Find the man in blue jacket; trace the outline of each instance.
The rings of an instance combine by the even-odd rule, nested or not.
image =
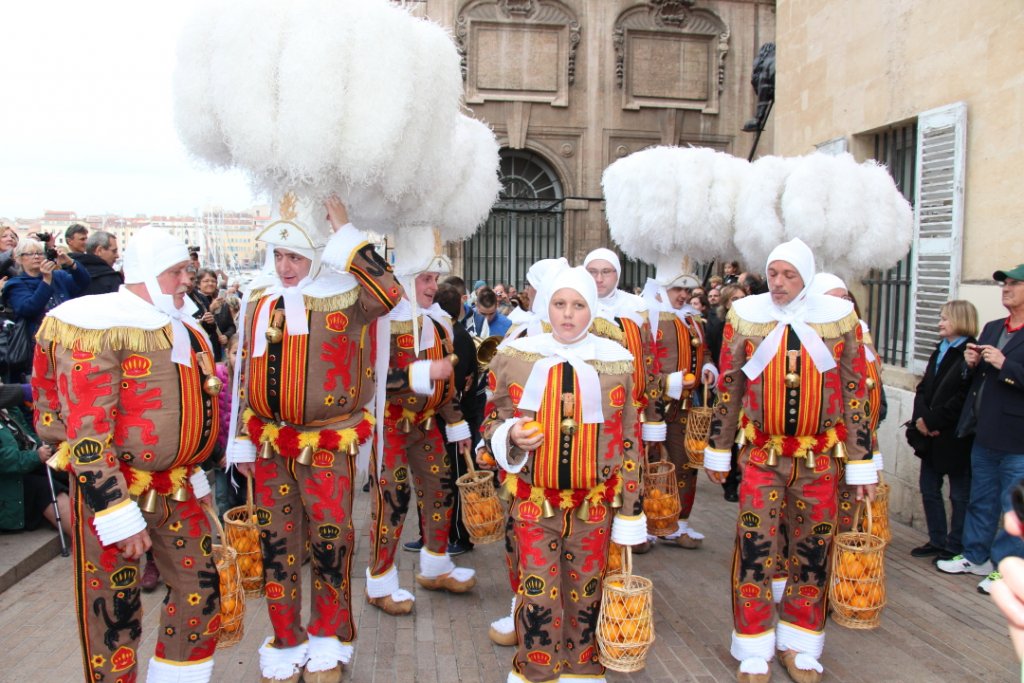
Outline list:
[[[493,289],[486,287],[479,292],[475,307],[474,319],[476,334],[482,338],[493,336],[503,337],[511,325],[511,320],[498,310],[499,306],[497,295]]]
[[[1024,542],[1008,534],[999,524],[1003,514],[1011,509],[1011,493],[1017,482],[1024,478],[1024,330],[1024,263],[1011,269],[995,271],[993,277],[1001,286],[1001,300],[1009,315],[986,324],[976,344],[968,344],[963,356],[973,376],[971,387],[957,428],[958,436],[975,435],[971,456],[972,483],[963,537],[964,552],[950,559],[936,563],[940,570],[947,573],[968,573],[985,577],[978,585],[979,592],[988,593],[993,582],[1002,578],[995,568],[1005,556],[1024,556]]]

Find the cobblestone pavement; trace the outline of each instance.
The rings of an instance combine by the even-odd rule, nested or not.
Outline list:
[[[1020,681],[1004,622],[989,598],[975,592],[979,577],[942,575],[928,561],[911,558],[908,550],[924,541],[922,533],[894,523],[894,538],[887,553],[888,603],[880,629],[856,632],[830,623],[823,660],[827,682]],[[400,553],[401,586],[414,591],[417,598],[414,616],[394,618],[366,605],[364,572],[369,546],[365,522],[360,526],[353,580],[354,609],[359,630],[355,659],[343,678],[346,683],[504,683],[513,650],[492,645],[487,636],[489,622],[507,613],[509,596],[500,544],[490,544],[456,559],[459,564],[477,568],[479,582],[473,593],[458,596],[421,590],[414,584],[415,554]],[[656,640],[643,671],[632,674],[608,673],[609,682],[735,681],[735,663],[728,653],[731,625],[728,584],[736,506],[723,500],[720,489],[701,477],[692,525],[707,535],[703,549],[692,551],[662,544],[635,560],[635,572],[654,580]],[[57,557],[0,595],[0,682],[64,683],[83,680],[73,608],[70,560]],[[263,600],[250,600],[243,641],[216,654],[215,682],[259,681],[256,648],[270,632]],[[152,654],[157,630],[155,614],[163,592],[144,595],[144,632],[139,657],[144,664]],[[357,492],[356,520],[367,520],[369,495]],[[778,662],[772,664],[775,681],[789,680]]]

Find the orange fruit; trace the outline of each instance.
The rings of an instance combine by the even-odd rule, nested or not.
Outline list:
[[[528,434],[532,434],[537,432],[542,431],[543,427],[539,421],[533,420],[527,422],[522,425],[522,429]]]
[[[637,635],[639,628],[638,622],[634,620],[625,620],[620,625],[620,630],[624,642],[633,642],[637,639]]]
[[[848,553],[843,556],[840,569],[840,574],[843,578],[854,579],[859,579],[863,577],[865,573],[865,567],[857,557],[853,553]]]
[[[839,580],[834,587],[834,595],[837,600],[844,603],[849,603],[852,598],[856,595],[856,586],[852,582],[844,580]]]
[[[624,619],[628,616],[625,606],[617,601],[609,601],[605,606],[604,612],[609,619],[616,621],[620,621]]]
[[[863,594],[867,599],[869,603],[872,607],[880,606],[882,604],[884,597],[884,589],[880,584],[874,583],[876,584],[869,584],[869,589]]]
[[[696,377],[694,373],[688,372],[683,375],[683,381],[685,385],[690,385],[696,382]]]
[[[636,594],[625,597],[624,604],[628,616],[635,617],[639,617],[644,607],[644,600],[642,595]]]

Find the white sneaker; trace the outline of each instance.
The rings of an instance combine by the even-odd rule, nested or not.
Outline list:
[[[953,574],[968,573],[981,576],[985,576],[989,574],[994,570],[991,561],[987,560],[983,563],[979,564],[971,563],[962,553],[948,560],[940,560],[935,563],[937,567],[941,572]]]
[[[994,571],[989,574],[978,584],[977,588],[978,592],[987,595],[991,594],[991,588],[994,583],[1002,579],[1001,573],[998,571]]]

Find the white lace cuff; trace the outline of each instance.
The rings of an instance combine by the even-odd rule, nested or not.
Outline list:
[[[780,620],[776,627],[776,645],[778,650],[790,650],[807,655],[817,660],[822,656],[825,637],[823,632],[814,632],[790,624]]]
[[[420,360],[412,363],[409,367],[409,374],[410,386],[415,393],[423,395],[429,395],[433,393],[433,382],[430,378],[430,369],[432,361],[428,360]]]
[[[877,483],[878,477],[876,466],[872,460],[850,461],[846,467],[846,484],[851,486],[873,484]]]
[[[308,643],[303,643],[296,646],[285,648],[272,648],[273,636],[266,639],[258,651],[261,671],[263,677],[283,680],[287,680],[300,671],[305,665],[308,659]]]
[[[420,574],[427,578],[436,578],[452,572],[456,567],[447,552],[440,555],[429,552],[425,546],[420,549]]]
[[[729,472],[731,468],[731,461],[732,455],[731,450],[717,450],[710,447],[706,447],[704,453],[704,466],[706,470],[717,472]]]
[[[642,440],[645,442],[664,442],[667,434],[667,427],[665,422],[647,422],[642,425]]]
[[[666,381],[665,395],[669,398],[675,400],[679,400],[681,397],[683,389],[683,371],[676,371],[668,375]]]
[[[611,541],[620,545],[627,545],[629,546],[643,544],[647,539],[647,522],[645,514],[641,513],[640,515],[634,516],[626,516],[619,514],[614,517],[611,532]]]
[[[195,472],[189,478],[193,491],[193,495],[198,499],[208,495],[212,492],[206,472],[197,467]]]
[[[389,596],[399,590],[399,581],[397,569],[393,564],[385,573],[377,577],[372,576],[369,568],[366,569],[367,587],[367,595],[372,598]]]
[[[227,446],[226,458],[227,464],[233,464],[249,462],[255,462],[257,453],[256,446],[247,438],[239,438],[230,441]]]
[[[318,672],[331,670],[340,662],[347,665],[351,660],[354,649],[350,643],[343,643],[335,636],[319,636],[308,634],[308,655],[306,670],[310,672]]]
[[[347,223],[337,231],[331,235],[325,247],[321,258],[322,262],[339,271],[348,272],[354,252],[368,242],[368,238],[366,234],[356,228],[351,223]]]
[[[147,524],[138,505],[132,499],[126,499],[120,503],[94,515],[93,523],[102,546],[109,546],[139,533],[147,528]]]
[[[447,441],[450,443],[471,439],[471,435],[468,423],[464,420],[451,424],[445,426]]]
[[[731,640],[730,653],[734,658],[740,661],[751,659],[761,659],[769,662],[774,656],[775,652],[776,633],[773,629],[757,635],[741,635],[733,630]]]

